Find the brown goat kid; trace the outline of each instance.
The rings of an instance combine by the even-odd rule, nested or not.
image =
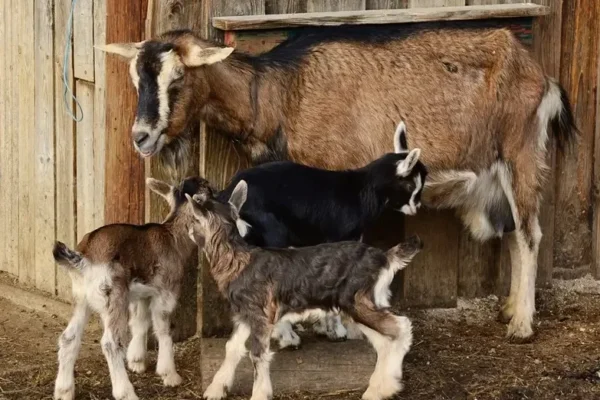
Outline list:
[[[129,369],[139,373],[145,371],[145,362],[147,347],[147,331],[152,323],[159,347],[156,373],[161,376],[166,386],[175,386],[181,384],[181,378],[175,370],[173,344],[170,332],[170,316],[176,306],[184,273],[184,265],[198,248],[188,234],[193,220],[191,209],[184,195],[194,195],[200,187],[207,183],[203,180],[191,178],[174,188],[165,183],[149,178],[147,182],[150,189],[164,197],[170,204],[171,212],[162,224],[148,224],[139,226],[126,224],[107,225],[85,235],[74,252],[61,242],[56,243],[53,252],[56,261],[67,269],[72,280],[74,303],[74,315],[59,340],[59,366],[54,395],[56,400],[73,400],[75,391],[74,378],[74,367],[81,345],[82,335],[91,309],[100,315],[104,328],[101,345],[109,367],[113,397],[118,400],[138,400],[126,371],[124,347],[127,339],[128,307],[130,308],[130,325],[132,337],[126,356]]]
[[[199,118],[239,142],[255,164],[270,160],[288,159],[311,166],[328,169],[358,168],[392,150],[389,135],[397,120],[404,120],[410,128],[408,147],[422,149],[422,161],[431,172],[423,193],[424,204],[436,208],[454,208],[476,238],[484,240],[506,234],[512,259],[511,292],[501,313],[509,321],[508,337],[523,341],[533,337],[534,289],[541,233],[538,218],[550,126],[561,147],[575,137],[576,130],[566,92],[552,79],[548,77],[508,29],[439,29],[434,31],[417,28],[391,29],[340,28],[315,30],[289,40],[263,55],[252,57],[202,40],[189,31],[173,31],[143,43],[106,45],[105,50],[130,59],[130,72],[140,100],[132,133],[136,148],[145,156],[158,154],[168,161],[185,161],[190,122]]]
[[[273,397],[269,369],[272,354],[269,349],[270,338],[275,325],[281,321],[296,322],[312,317],[323,317],[327,311],[338,310],[349,316],[377,351],[377,362],[368,387],[362,398],[366,400],[380,400],[390,397],[402,389],[402,360],[412,344],[411,324],[408,318],[394,314],[389,310],[390,285],[396,273],[407,265],[423,246],[417,236],[386,251],[355,241],[336,242],[298,248],[261,248],[247,244],[238,232],[236,222],[247,195],[247,183],[242,179],[235,187],[227,204],[216,201],[209,188],[188,199],[193,206],[196,222],[190,232],[195,241],[201,244],[210,264],[210,270],[220,291],[231,305],[235,328],[226,346],[225,359],[203,396],[209,400],[222,400],[233,383],[236,367],[245,354],[247,339],[255,372],[251,400],[267,400]]]

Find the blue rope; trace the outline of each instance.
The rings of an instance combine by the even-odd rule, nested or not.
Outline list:
[[[67,30],[65,41],[66,42],[63,64],[63,74],[62,78],[64,87],[63,99],[65,104],[66,110],[68,114],[74,121],[79,122],[83,120],[83,110],[79,102],[75,96],[68,82],[68,60],[72,45],[72,34],[73,16],[76,0],[72,0],[68,21]],[[77,118],[68,100],[67,94],[70,94],[71,99],[73,99],[79,110],[80,118]]]

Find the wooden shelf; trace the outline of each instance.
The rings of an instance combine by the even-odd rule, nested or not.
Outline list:
[[[529,3],[465,6],[448,7],[357,11],[305,13],[218,17],[213,18],[212,23],[215,28],[228,31],[243,30],[258,30],[315,26],[327,26],[377,24],[395,24],[421,22],[472,20],[524,17],[535,17],[549,14],[550,7]]]

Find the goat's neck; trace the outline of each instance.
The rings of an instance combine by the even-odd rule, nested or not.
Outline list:
[[[209,92],[207,100],[199,111],[201,117],[209,126],[229,135],[233,138],[243,141],[251,136],[255,139],[263,142],[279,128],[285,95],[285,74],[275,69],[259,72],[251,64],[239,59],[232,58],[216,64],[206,67],[204,71],[209,88]]]
[[[220,292],[224,294],[229,284],[245,269],[249,262],[250,258],[250,249],[245,243],[241,237],[237,237],[237,231],[233,233],[234,226],[220,225],[206,236],[204,250],[210,264],[211,273],[216,282]]]
[[[163,227],[168,231],[180,253],[186,258],[190,256],[197,246],[192,240],[189,235],[189,228],[192,223],[192,217],[187,215],[175,215],[165,220]]]

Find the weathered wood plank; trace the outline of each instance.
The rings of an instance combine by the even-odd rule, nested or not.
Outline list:
[[[40,0],[35,3],[35,58],[34,62],[35,70],[34,116],[35,132],[35,157],[33,161],[35,168],[35,176],[33,192],[35,207],[35,287],[50,293],[55,294],[56,272],[51,250],[55,237],[56,221],[54,204],[55,200],[55,191],[54,168],[55,159],[54,148],[54,109],[55,105],[54,80],[54,42],[54,13],[52,0]]]
[[[555,202],[555,191],[557,183],[556,166],[556,147],[552,141],[549,145],[549,155],[547,159],[549,167],[547,181],[543,195],[540,212],[540,224],[543,235],[539,251],[537,281],[538,285],[546,286],[551,285],[554,260]],[[533,46],[533,53],[544,69],[545,73],[556,78],[560,78],[561,30],[556,28],[562,26],[562,0],[539,0],[538,4],[546,5],[551,7],[551,13],[544,18],[536,19],[533,26],[534,41]]]
[[[105,174],[106,130],[106,95],[105,54],[100,50],[95,50],[94,61],[94,137],[93,145],[94,153],[94,171],[95,187],[94,210],[100,210],[95,213],[96,218],[94,222],[94,226],[102,226],[104,222],[105,192]],[[106,1],[99,1],[94,4],[94,45],[101,45],[106,44]]]
[[[238,168],[243,168],[249,164],[241,152],[236,152],[233,143],[224,136],[215,131],[208,129],[202,124],[200,151],[200,174],[217,186],[222,187]],[[210,274],[209,266],[204,256],[200,278],[201,286],[201,297],[199,301],[199,323],[202,327],[202,334],[206,336],[221,335],[227,333],[231,327],[231,323],[228,304],[217,291],[215,282]],[[211,8],[204,9],[202,23],[204,27],[203,34],[207,38],[218,41],[223,41],[223,34],[211,27],[210,20],[214,17],[226,15],[254,15],[265,14],[265,0],[251,0],[238,4],[225,0],[216,0],[211,2]]]
[[[11,0],[7,17],[9,27],[9,33],[7,39],[7,46],[9,49],[9,57],[7,61],[7,80],[9,87],[7,102],[7,116],[9,116],[10,143],[9,148],[11,155],[10,166],[11,170],[9,187],[13,196],[16,196],[11,203],[8,229],[10,233],[8,241],[8,249],[10,260],[10,266],[14,275],[18,277],[19,273],[19,258],[18,221],[19,201],[18,191],[19,173],[19,166],[18,162],[19,158],[19,128],[18,124],[19,120],[18,113],[17,97],[18,89],[18,80],[14,78],[17,70],[17,42],[14,40],[17,36],[17,32],[20,28],[18,22],[15,18],[13,13],[19,0]]]
[[[469,5],[489,5],[500,4],[531,3],[531,1],[523,0],[466,0],[466,4]],[[539,0],[541,1],[537,1],[535,2],[541,5],[543,0]],[[547,1],[545,5],[550,5]]]
[[[80,0],[75,3],[73,19],[73,43],[74,65],[74,76],[78,79],[83,79],[94,82],[94,54],[93,47],[94,39],[93,0]],[[56,33],[60,35],[61,31]]]
[[[54,7],[55,29],[54,43],[55,111],[56,187],[56,238],[70,246],[76,245],[75,171],[75,139],[74,122],[67,112],[65,100],[73,111],[75,106],[71,98],[64,99],[63,66],[66,43],[65,36],[71,4],[71,0],[54,0]],[[71,295],[71,289],[70,279],[64,269],[57,266],[56,274],[57,278],[57,293],[61,298],[70,299]],[[67,81],[70,87],[74,89],[72,52],[66,62],[67,74]]]
[[[366,10],[391,9],[403,9],[408,7],[409,0],[366,0]]]
[[[265,14],[279,14],[298,13],[302,13],[307,12],[307,0],[265,0]]]
[[[364,10],[366,6],[366,0],[308,0],[307,5],[307,12],[311,13],[318,12],[325,12],[323,11],[332,12],[342,11],[359,10]]]
[[[106,148],[105,171],[105,223],[125,222],[139,224],[144,221],[144,193],[145,189],[144,176],[144,163],[133,148],[130,132],[134,121],[137,97],[128,72],[128,64],[113,55],[107,55],[106,60],[106,76],[111,76],[106,81],[106,98],[111,99],[106,104]],[[140,41],[144,34],[144,21],[147,10],[147,0],[108,0],[106,4],[106,39],[107,43]]]
[[[565,87],[574,106],[575,117],[581,132],[577,149],[566,157],[557,157],[557,173],[560,178],[556,195],[555,246],[555,267],[569,271],[581,267],[582,272],[589,271],[592,260],[592,235],[591,226],[592,198],[592,184],[594,141],[596,118],[596,97],[598,73],[598,41],[600,37],[600,2],[589,0],[583,0],[576,2],[564,2],[562,20],[561,82]]]
[[[598,279],[600,279],[600,123],[596,121],[594,158],[593,191],[593,195],[592,199],[593,203],[593,215],[592,236],[593,244],[592,248],[593,252],[592,257],[592,269],[594,276]],[[597,96],[596,116],[600,116],[600,96]],[[597,73],[600,77],[600,60],[598,60],[598,69]]]
[[[31,109],[34,105],[34,58],[34,11],[33,2],[18,2],[16,6],[14,17],[19,23],[19,28],[14,39],[17,46],[17,62],[14,66],[17,72],[10,78],[18,81],[17,91],[13,94],[17,97],[18,117],[18,135],[19,157],[18,161],[19,171],[18,194],[19,198],[18,219],[19,282],[31,285],[35,284],[35,204],[34,193],[35,171],[34,167],[35,157],[35,127]]]
[[[83,119],[76,124],[76,180],[77,184],[76,188],[77,210],[77,241],[81,240],[85,234],[96,228],[96,213],[104,213],[103,209],[99,210],[95,208],[95,203],[94,199],[96,195],[95,188],[97,184],[94,173],[95,156],[98,156],[94,147],[94,85],[84,80],[76,79],[76,89],[77,97],[83,112]]]
[[[465,6],[465,0],[409,0],[408,6],[409,8],[422,7],[442,7],[461,6]]]
[[[549,7],[533,4],[505,4],[503,5],[469,6],[463,6],[401,9],[389,10],[347,11],[295,14],[284,14],[217,17],[212,19],[212,25],[218,29],[227,30],[270,29],[309,26],[328,26],[374,24],[394,24],[420,22],[443,21],[473,20],[501,18],[530,17],[548,15]]]

